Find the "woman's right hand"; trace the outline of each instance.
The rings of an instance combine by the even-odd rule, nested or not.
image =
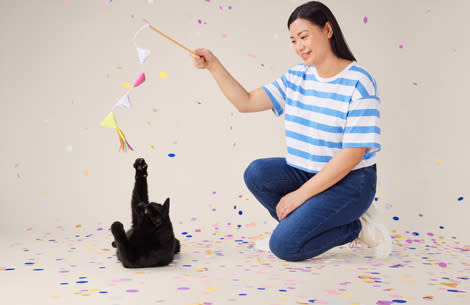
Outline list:
[[[192,54],[194,66],[199,69],[206,69],[211,70],[215,65],[218,61],[217,57],[210,51],[208,49],[200,48],[199,49],[195,49],[194,52],[196,55]]]

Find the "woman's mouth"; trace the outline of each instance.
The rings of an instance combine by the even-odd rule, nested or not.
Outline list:
[[[303,60],[305,60],[310,56],[311,52],[311,51],[303,53],[302,52],[301,56]]]

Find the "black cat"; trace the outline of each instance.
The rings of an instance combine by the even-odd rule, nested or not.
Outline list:
[[[112,224],[111,230],[115,240],[111,245],[117,249],[117,256],[125,268],[135,268],[161,266],[168,265],[173,259],[175,254],[180,251],[180,242],[175,238],[171,222],[169,216],[169,198],[167,198],[163,205],[148,201],[147,174],[147,165],[144,159],[140,158],[134,162],[134,168],[136,169],[134,189],[133,189],[131,206],[132,210],[132,228],[125,233],[122,222],[117,221]]]

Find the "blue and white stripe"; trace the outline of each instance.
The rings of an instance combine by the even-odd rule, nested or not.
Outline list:
[[[366,153],[363,160],[353,169],[357,169],[375,164],[376,160],[375,155],[381,148],[380,139],[381,130],[379,125],[380,115],[379,106],[381,101],[377,96],[377,86],[372,76],[354,61],[348,67],[334,77],[326,79],[319,76],[314,66],[308,66],[301,64],[294,67],[274,82],[263,87],[273,103],[273,112],[278,116],[285,114],[285,127],[287,150],[286,160],[290,165],[309,172],[316,173],[320,171],[327,162],[343,148],[350,147],[367,147]]]

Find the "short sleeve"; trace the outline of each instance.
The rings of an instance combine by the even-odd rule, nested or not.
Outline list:
[[[287,76],[288,78],[288,73],[285,74],[278,79],[273,82],[262,87],[269,97],[273,105],[273,111],[276,116],[280,116],[284,113],[286,101],[286,95],[288,83]]]
[[[381,134],[380,123],[380,113],[379,108],[380,104],[380,100],[376,95],[370,96],[367,95],[355,94],[350,103],[347,115],[342,146],[343,148],[350,147],[367,147],[366,154],[374,154],[381,150],[381,142],[380,138]]]

